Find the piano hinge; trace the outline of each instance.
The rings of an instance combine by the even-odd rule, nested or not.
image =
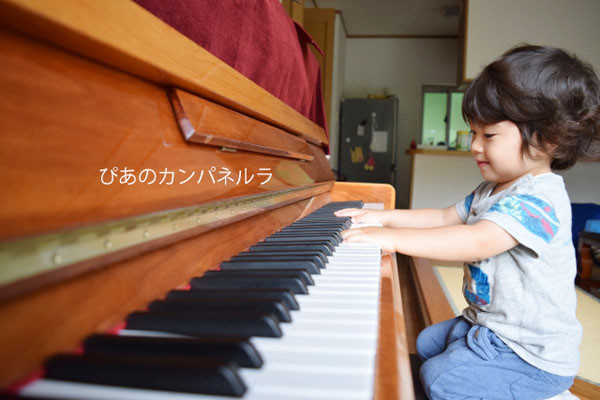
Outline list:
[[[70,266],[84,264],[90,269],[116,262],[129,256],[154,249],[263,212],[308,198],[327,191],[329,187],[328,182],[230,199],[211,203],[164,211],[118,220],[63,232],[57,232],[0,243],[0,293],[0,297],[5,297],[7,285]]]

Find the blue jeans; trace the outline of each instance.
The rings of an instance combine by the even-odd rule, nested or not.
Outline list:
[[[420,370],[420,377],[427,396],[432,400],[511,400],[529,400],[546,399],[563,392],[572,385],[574,378],[551,374],[535,367],[524,361],[505,344],[489,328],[470,324],[462,316],[427,327],[421,332],[417,340],[417,353],[424,362]]]

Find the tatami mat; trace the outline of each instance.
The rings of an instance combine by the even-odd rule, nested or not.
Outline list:
[[[580,348],[581,354],[581,363],[578,375],[583,380],[600,385],[600,346],[597,345],[600,343],[600,301],[577,287],[577,316],[583,327],[583,340]],[[463,272],[462,267],[450,266],[435,266],[435,271],[450,303],[456,315],[459,315],[467,305],[462,293],[462,282]]]

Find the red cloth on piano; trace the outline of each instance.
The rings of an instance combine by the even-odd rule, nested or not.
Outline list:
[[[288,16],[278,0],[255,1],[251,0],[134,0],[140,5],[174,28],[308,118],[327,131],[319,63],[309,48],[310,44],[322,53],[308,33]]]

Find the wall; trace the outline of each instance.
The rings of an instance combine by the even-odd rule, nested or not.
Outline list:
[[[346,43],[344,98],[363,97],[372,93],[381,93],[386,87],[389,93],[399,98],[397,145],[397,174],[396,183],[397,199],[396,203],[398,208],[407,208],[409,203],[410,181],[410,156],[405,154],[413,138],[420,143],[422,107],[422,85],[429,84],[452,85],[456,83],[458,56],[457,39],[412,39],[390,38],[347,38]]]
[[[459,201],[472,191],[483,180],[471,156],[416,154],[414,164],[414,177],[411,200],[411,208],[439,208],[446,207]],[[600,203],[600,179],[600,162],[579,162],[571,170],[558,172],[563,178],[572,203],[586,203],[591,202]]]
[[[598,42],[600,35],[600,0],[501,0],[470,0],[468,4],[467,17],[465,79],[473,79],[483,67],[508,49],[523,42],[561,47],[575,53],[594,67],[597,73],[600,71],[600,54]]]
[[[341,19],[340,15],[336,14],[335,22],[334,43],[333,68],[332,80],[331,109],[331,117],[328,122],[330,145],[330,165],[332,169],[337,170],[338,160],[339,132],[339,117],[340,103],[343,95],[346,65],[346,36]]]

